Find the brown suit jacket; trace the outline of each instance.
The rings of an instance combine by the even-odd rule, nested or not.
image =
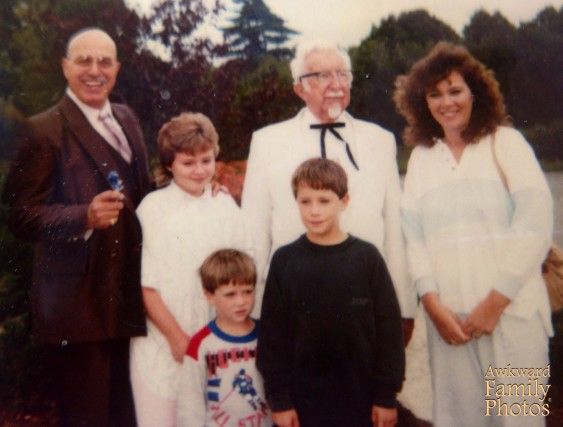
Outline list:
[[[2,199],[10,208],[8,224],[16,236],[36,242],[31,296],[34,330],[42,342],[80,342],[143,335],[146,331],[140,283],[141,229],[135,214],[135,205],[149,190],[149,181],[147,155],[141,130],[136,117],[129,108],[121,104],[112,104],[113,113],[125,132],[131,147],[134,159],[131,165],[138,189],[134,195],[127,186],[123,191],[127,200],[116,225],[104,230],[97,230],[85,241],[88,205],[96,194],[111,189],[107,177],[109,172],[119,168],[110,147],[92,127],[74,102],[65,95],[57,105],[29,119],[14,162],[7,177]]]

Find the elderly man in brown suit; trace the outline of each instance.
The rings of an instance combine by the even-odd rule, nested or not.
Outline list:
[[[75,426],[135,425],[128,368],[129,338],[145,334],[146,330],[139,276],[140,268],[141,231],[134,209],[150,188],[146,150],[137,118],[128,107],[107,101],[119,71],[115,44],[109,35],[99,29],[89,28],[79,32],[69,40],[62,68],[68,84],[65,96],[53,107],[29,119],[15,159],[6,181],[3,198],[10,208],[9,225],[16,236],[36,242],[31,295],[35,335],[47,346],[48,364],[54,375],[62,425]]]

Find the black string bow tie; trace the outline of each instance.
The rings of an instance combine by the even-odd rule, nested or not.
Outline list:
[[[331,132],[337,139],[344,143],[347,155],[349,159],[355,168],[359,171],[359,168],[356,163],[353,156],[348,143],[343,139],[341,135],[337,132],[336,128],[341,128],[345,127],[345,123],[341,122],[336,122],[332,123],[314,124],[310,125],[310,129],[320,129],[321,131],[320,135],[321,157],[326,158],[325,136],[327,130]]]

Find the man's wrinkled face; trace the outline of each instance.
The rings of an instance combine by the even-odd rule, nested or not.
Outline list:
[[[299,82],[294,85],[294,91],[301,98],[316,117],[323,123],[334,122],[350,103],[351,75],[344,59],[338,52],[331,50],[317,50],[309,54],[306,59],[306,70]]]
[[[62,62],[63,71],[69,87],[79,100],[94,108],[102,108],[115,84],[120,65],[117,60],[115,44],[108,35],[100,31],[92,30],[80,34],[71,42],[66,56]]]

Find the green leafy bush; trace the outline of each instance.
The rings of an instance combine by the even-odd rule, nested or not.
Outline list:
[[[31,281],[32,249],[31,245],[17,240],[9,231],[6,226],[7,211],[5,206],[0,204],[0,409],[10,412],[43,412],[52,405],[45,397],[45,391],[48,386],[48,376],[43,368],[41,350],[32,338],[28,294]],[[0,188],[2,188],[7,168],[7,164],[0,164]]]

